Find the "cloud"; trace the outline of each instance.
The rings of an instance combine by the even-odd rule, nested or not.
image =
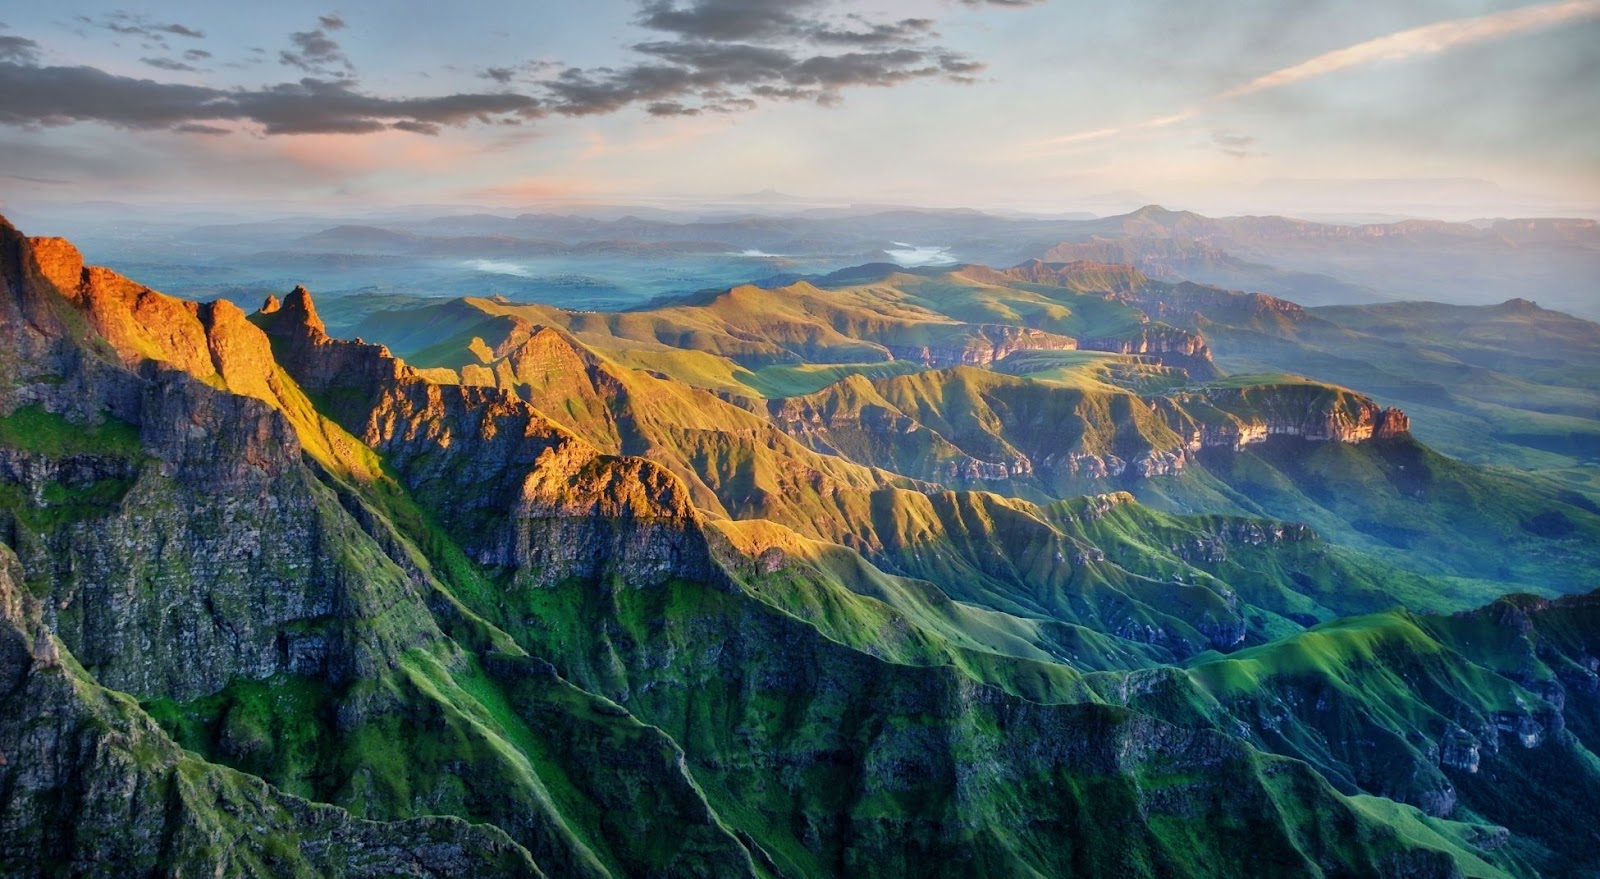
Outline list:
[[[318,16],[315,28],[291,33],[277,61],[307,74],[296,82],[223,89],[120,76],[92,67],[39,67],[35,43],[21,38],[1,37],[0,41],[0,124],[47,127],[91,120],[129,129],[164,129],[207,134],[243,129],[270,135],[320,133],[363,134],[391,129],[433,136],[445,127],[472,124],[522,124],[552,115],[583,117],[636,108],[656,118],[746,112],[765,102],[810,101],[827,107],[839,103],[850,88],[891,87],[919,80],[972,83],[984,63],[940,45],[934,19],[917,17],[870,17],[851,11],[843,0],[642,0],[635,23],[661,37],[629,45],[634,61],[611,67],[565,67],[545,59],[484,68],[478,75],[507,90],[424,97],[383,97],[362,91],[354,65],[334,35],[349,26],[337,13]],[[121,33],[139,34],[166,48],[162,34],[198,37],[201,31],[122,12],[97,20],[79,19]],[[192,74],[211,53],[194,48],[177,57],[153,53],[140,60],[155,69]],[[979,5],[1014,6],[1028,3],[993,2]]]
[[[646,0],[637,21],[646,28],[676,34],[684,38],[724,41],[747,40],[769,40],[799,36],[811,25],[798,13],[824,6],[823,0],[694,0],[681,7],[673,0]]]
[[[82,121],[97,121],[128,129],[197,131],[196,124],[212,128],[217,121],[256,124],[264,134],[367,133],[393,128],[431,133],[439,127],[506,118],[522,121],[545,115],[541,102],[531,97],[512,94],[459,94],[420,98],[387,98],[362,93],[346,82],[312,79],[251,89],[229,90],[124,77],[87,67],[41,67],[0,62],[0,125],[53,126]]]
[[[140,59],[142,64],[159,69],[178,72],[194,72],[198,70],[195,66],[172,59],[153,57],[145,57]]]
[[[442,127],[436,123],[405,119],[392,123],[390,127],[397,130],[433,136],[439,135]]]
[[[563,115],[583,116],[613,112],[637,104],[654,116],[690,116],[705,112],[731,112],[750,109],[763,101],[812,101],[826,106],[840,103],[846,90],[862,87],[887,87],[925,78],[968,84],[985,66],[979,61],[938,45],[934,19],[910,17],[879,21],[854,13],[839,13],[837,0],[645,0],[635,22],[667,38],[641,42],[630,47],[645,60],[616,68],[567,68],[541,84],[553,97],[552,110]],[[500,82],[511,82],[516,71],[504,67],[487,69],[483,75]]]
[[[1471,18],[1455,19],[1400,31],[1312,57],[1307,60],[1268,73],[1214,95],[1200,103],[1171,114],[1151,118],[1126,126],[1101,128],[1052,138],[1033,145],[1037,150],[1114,138],[1191,119],[1217,104],[1352,69],[1440,54],[1457,48],[1592,18],[1600,18],[1600,0],[1561,0]]]
[[[562,65],[547,59],[535,59],[515,65],[497,66],[488,67],[478,72],[479,78],[488,79],[506,86],[516,81],[540,81],[553,71],[560,69]]]
[[[1300,63],[1271,72],[1218,95],[1215,100],[1225,100],[1285,86],[1352,68],[1437,54],[1459,47],[1588,18],[1600,17],[1600,0],[1568,0],[1514,9],[1478,17],[1451,20],[1406,30],[1319,55]]]
[[[27,64],[37,63],[39,55],[39,45],[36,41],[22,37],[7,35],[0,35],[0,61]]]
[[[632,104],[644,104],[655,115],[691,115],[698,110],[723,111],[749,108],[754,98],[773,100],[810,100],[825,104],[837,103],[844,89],[856,87],[886,87],[917,79],[943,77],[954,80],[967,77],[982,65],[958,55],[905,47],[872,51],[800,55],[775,47],[707,41],[649,42],[634,49],[660,61],[620,69],[584,70],[570,67],[545,85],[554,99],[550,109],[566,116],[583,116],[614,112]]]
[[[1256,137],[1223,131],[1213,131],[1211,135],[1212,142],[1225,154],[1238,158],[1245,158],[1254,154],[1250,149],[1257,141]]]
[[[289,38],[294,48],[279,51],[279,64],[295,67],[308,73],[321,76],[346,77],[353,76],[355,68],[344,52],[340,43],[332,38],[328,33],[348,27],[346,23],[339,15],[318,16],[319,27],[310,30],[291,33]]]
[[[824,13],[830,4],[825,0],[692,0],[682,5],[674,0],[646,0],[637,19],[642,26],[690,40],[771,42],[805,40],[821,43],[864,46],[916,41],[932,34],[935,21],[927,18],[908,18],[887,22],[872,22],[854,13],[835,18]]]
[[[78,21],[122,35],[140,37],[156,45],[166,47],[165,36],[176,36],[191,39],[203,39],[206,35],[204,31],[177,23],[162,23],[154,21],[144,14],[135,14],[119,10],[97,19],[82,15],[74,16]]]
[[[870,24],[858,29],[822,27],[815,28],[808,35],[818,43],[866,46],[911,42],[934,34],[935,21],[927,18],[906,18],[895,22]]]

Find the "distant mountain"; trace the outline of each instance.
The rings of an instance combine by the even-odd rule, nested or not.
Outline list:
[[[1089,261],[1132,264],[1162,282],[1186,280],[1284,297],[1311,306],[1425,299],[1478,306],[1520,297],[1591,319],[1600,319],[1588,290],[1600,272],[1600,248],[1592,220],[1547,218],[1446,223],[1424,220],[1347,224],[1278,217],[1213,217],[1150,206],[1121,216],[1048,215],[861,205],[759,210],[734,203],[691,209],[585,207],[510,215],[422,207],[386,216],[298,217],[199,226],[183,221],[96,224],[88,243],[99,260],[197,300],[234,295],[242,306],[309,276],[330,296],[377,286],[394,293],[469,295],[491,292],[574,307],[607,307],[660,295],[783,275],[798,278],[891,258],[888,250],[937,251],[957,262],[1009,267],[1033,258],[1051,262]],[[519,268],[526,280],[483,288],[468,260],[548,260],[552,265]],[[608,286],[605,297],[577,296],[568,286],[530,280],[557,275],[584,276]],[[357,258],[376,254],[411,262],[378,270]],[[753,269],[749,260],[781,260],[781,265]],[[316,269],[308,275],[297,259]]]
[[[1213,218],[1151,205],[1126,215],[1086,223],[1056,244],[1042,245],[1035,254],[1050,262],[1094,257],[1095,249],[1122,251],[1120,259],[1161,274],[1166,266],[1183,277],[1298,298],[1313,304],[1352,304],[1379,299],[1432,299],[1459,304],[1487,304],[1513,297],[1535,299],[1582,316],[1600,319],[1600,307],[1587,290],[1587,281],[1600,276],[1600,224],[1584,219],[1501,220],[1487,226],[1427,220],[1408,220],[1382,224],[1336,225],[1278,217]]]
[[[420,238],[413,234],[370,226],[356,225],[340,225],[300,238],[298,244],[315,249],[351,249],[359,251],[375,250],[394,251],[416,246]]]

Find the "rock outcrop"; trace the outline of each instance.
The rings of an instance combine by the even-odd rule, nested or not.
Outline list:
[[[894,360],[909,360],[930,368],[944,368],[958,366],[988,366],[1017,352],[1037,350],[1076,350],[1080,344],[1071,338],[1034,329],[999,325],[975,325],[946,345],[908,345],[886,342],[884,347]]]
[[[1167,406],[1173,428],[1184,438],[1184,446],[1191,451],[1221,446],[1236,451],[1276,436],[1294,437],[1314,442],[1362,443],[1373,440],[1396,439],[1409,435],[1409,418],[1400,409],[1380,407],[1368,398],[1330,386],[1307,383],[1299,384],[1270,384],[1241,388],[1220,388],[1175,395]],[[1185,410],[1185,404],[1197,404],[1221,414],[1219,418],[1203,410]]]
[[[23,567],[8,545],[0,542],[0,707],[0,855],[9,875],[48,875],[62,870],[78,875],[158,874],[247,875],[309,874],[348,877],[408,875],[543,875],[524,850],[497,828],[448,817],[428,817],[390,823],[359,820],[343,809],[307,802],[247,775],[204,762],[184,752],[125,696],[106,690],[89,678],[53,634],[45,610],[24,584]]]
[[[258,678],[289,670],[349,681],[369,673],[390,653],[438,635],[417,594],[419,585],[379,552],[361,585],[350,583],[339,559],[349,546],[371,540],[341,512],[333,494],[304,463],[301,434],[284,414],[296,392],[276,371],[267,339],[230,304],[182,304],[100,269],[83,269],[75,250],[59,239],[44,239],[41,252],[25,241],[5,271],[15,281],[2,297],[11,303],[55,301],[87,319],[102,347],[73,336],[66,316],[46,332],[28,321],[0,324],[5,344],[39,353],[36,364],[81,372],[89,362],[100,377],[86,394],[41,375],[38,383],[21,374],[0,398],[0,411],[30,406],[44,431],[80,432],[79,450],[63,455],[46,446],[0,448],[0,481],[32,499],[36,513],[0,508],[0,537],[7,534],[24,566],[51,586],[44,621],[98,681],[138,695],[190,698],[217,691],[233,676]],[[391,613],[387,626],[351,625],[402,600],[410,595],[412,613]]]
[[[638,585],[659,583],[675,575],[711,579],[713,565],[682,481],[648,460],[607,456],[544,416],[510,389],[441,384],[427,381],[381,346],[330,338],[303,286],[290,293],[275,311],[258,311],[254,318],[271,338],[285,368],[301,386],[333,403],[332,412],[341,425],[384,457],[421,501],[440,511],[447,527],[479,563],[499,568],[537,570],[552,582],[570,577],[593,578],[612,573]]]
[[[1283,436],[1318,442],[1361,443],[1407,437],[1410,421],[1400,409],[1384,408],[1353,392],[1309,382],[1211,388],[1147,400],[1127,392],[1104,394],[970,371],[956,370],[874,380],[853,375],[820,392],[770,403],[770,416],[780,428],[813,448],[905,475],[949,485],[1006,485],[1011,490],[1040,483],[1052,495],[1087,487],[1097,480],[1174,476],[1187,471],[1198,451],[1221,448],[1237,451]]]
[[[1152,356],[1161,364],[1184,369],[1196,380],[1205,380],[1218,375],[1210,350],[1203,337],[1193,332],[1166,325],[1149,324],[1132,333],[1113,336],[1082,338],[1078,340],[1078,347],[1084,350],[1099,351],[1123,354]]]

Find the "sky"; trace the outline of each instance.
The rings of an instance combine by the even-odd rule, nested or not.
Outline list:
[[[1600,201],[1600,0],[1236,0],[1225,5],[1163,0],[582,0],[523,0],[229,3],[152,0],[129,5],[66,0],[0,9],[0,210],[97,201],[156,206],[257,206],[343,211],[413,205],[472,205],[507,211],[565,204],[676,204],[775,201],[1107,213],[1151,202],[1212,213],[1383,213],[1441,216],[1597,215]]]

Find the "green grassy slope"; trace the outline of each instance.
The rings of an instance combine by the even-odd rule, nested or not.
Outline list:
[[[1233,369],[1285,368],[1357,388],[1403,405],[1413,416],[1419,438],[1453,456],[1476,463],[1497,464],[1548,472],[1593,497],[1593,463],[1600,459],[1600,337],[1600,325],[1515,300],[1498,306],[1449,306],[1430,303],[1406,303],[1312,309],[1291,326],[1266,331],[1219,321],[1206,327],[1221,364]]]
[[[878,273],[817,287],[773,291],[745,288],[648,311],[589,316],[477,299],[450,307],[478,309],[503,335],[428,343],[424,365],[462,364],[459,378],[519,388],[554,417],[598,444],[659,459],[690,485],[700,508],[739,519],[770,518],[808,536],[850,545],[890,568],[933,579],[949,591],[1008,612],[1060,613],[1003,593],[1040,589],[1032,571],[1011,557],[997,583],[983,540],[937,536],[942,529],[970,530],[963,518],[937,515],[928,505],[886,490],[884,470],[951,488],[991,490],[1041,503],[1082,493],[1124,488],[1163,510],[1214,512],[1308,522],[1332,542],[1373,553],[1402,570],[1452,579],[1431,588],[1463,606],[1487,600],[1512,585],[1530,590],[1585,589],[1596,575],[1597,518],[1584,499],[1545,479],[1524,479],[1450,461],[1402,439],[1361,444],[1310,442],[1267,435],[1284,429],[1313,434],[1351,427],[1379,411],[1353,392],[1291,374],[1258,374],[1184,383],[1181,372],[1127,355],[1030,349],[1010,353],[990,371],[967,366],[870,377],[854,366],[836,364],[772,365],[753,371],[715,353],[666,345],[640,327],[700,325],[759,339],[761,314],[794,326],[811,321],[820,340],[837,308],[854,315],[875,309],[900,321],[936,312],[941,320],[1030,318],[964,311],[970,307],[1049,302],[1067,314],[1134,314],[1172,298],[1166,317],[1207,325],[1213,313],[1262,332],[1305,325],[1305,312],[1281,301],[1190,285],[1163,285],[1088,269],[1047,267],[1037,282],[974,267],[955,272]],[[847,376],[809,394],[759,403],[773,388],[757,376],[781,368],[785,383]],[[677,364],[649,374],[629,367],[644,348]],[[1512,536],[1509,553],[1473,550],[1487,535]],[[1190,449],[1259,435],[1267,441],[1240,449]],[[763,413],[810,450],[772,435]],[[719,390],[726,402],[687,389],[697,383]],[[427,326],[437,308],[413,316],[410,327]],[[561,349],[561,356],[526,356],[532,347]],[[1391,594],[1398,600],[1428,592],[1404,586]],[[559,323],[570,336],[539,328],[539,319]],[[1096,332],[1104,327],[1062,324],[1054,329]],[[707,381],[704,364],[721,364]],[[635,438],[624,446],[623,424]]]
[[[1187,700],[1200,724],[1241,725],[1266,749],[1307,759],[1338,787],[1412,803],[1429,812],[1483,820],[1512,830],[1505,840],[1516,857],[1546,875],[1583,876],[1597,868],[1595,793],[1600,790],[1599,727],[1594,722],[1600,701],[1593,662],[1600,639],[1600,592],[1548,602],[1527,596],[1505,598],[1479,610],[1451,616],[1421,616],[1398,610],[1324,624],[1310,631],[1226,657],[1199,659],[1187,672],[1194,690],[1179,688],[1165,698]]]

